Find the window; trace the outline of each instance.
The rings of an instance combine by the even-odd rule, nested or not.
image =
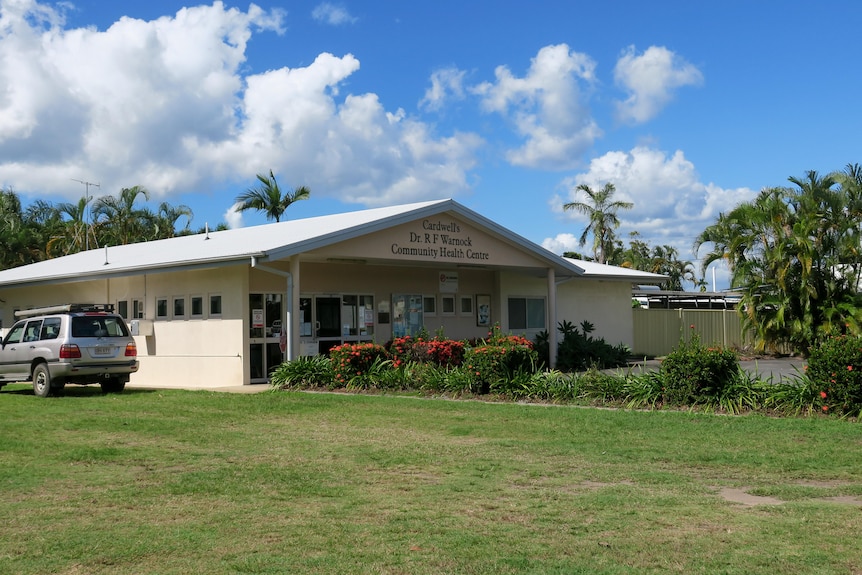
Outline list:
[[[43,321],[40,339],[43,340],[47,340],[56,339],[60,333],[61,319],[59,318],[47,318]]]
[[[509,330],[537,329],[546,329],[545,308],[545,302],[544,298],[513,297],[508,299]]]
[[[432,316],[436,316],[436,297],[432,295],[433,296],[423,296],[423,311],[424,315]]]
[[[132,300],[132,309],[133,319],[140,319],[144,318],[144,302],[141,300]]]
[[[167,319],[168,315],[168,302],[167,298],[156,298],[156,319]]]
[[[209,317],[220,317],[222,314],[222,296],[217,294],[209,295]]]
[[[173,318],[185,318],[185,297],[180,296],[173,298]]]
[[[193,318],[203,318],[203,297],[198,295],[199,296],[191,296],[190,301],[190,316]]]
[[[459,310],[461,315],[469,316],[473,315],[473,296],[460,296],[460,306]]]
[[[441,295],[441,315],[455,315],[455,296],[451,295]]]
[[[127,300],[122,300],[117,302],[117,313],[126,320],[130,319],[129,315],[128,302]]]

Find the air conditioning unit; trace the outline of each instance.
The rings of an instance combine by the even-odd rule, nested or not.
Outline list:
[[[129,321],[129,327],[131,335],[136,336],[150,336],[154,335],[153,330],[153,321],[144,319],[134,319]]]

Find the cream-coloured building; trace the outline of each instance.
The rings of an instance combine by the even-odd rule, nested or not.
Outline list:
[[[17,310],[64,303],[111,303],[127,320],[138,344],[140,367],[132,382],[146,385],[208,387],[266,382],[270,371],[287,359],[322,353],[341,343],[367,341],[383,343],[397,336],[417,333],[421,328],[456,339],[485,337],[492,326],[531,338],[543,329],[550,333],[554,351],[558,322],[589,320],[609,343],[632,346],[631,284],[658,283],[664,276],[559,257],[450,199],[337,214],[137,244],[96,249],[0,272],[0,327],[10,328]]]

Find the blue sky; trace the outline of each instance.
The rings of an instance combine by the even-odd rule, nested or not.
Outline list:
[[[192,207],[194,228],[226,222],[233,226],[263,224],[261,214],[232,212],[235,197],[255,182],[255,174],[273,170],[283,188],[308,185],[312,199],[291,206],[288,219],[449,197],[552,251],[589,251],[576,245],[585,223],[577,214],[562,211],[578,184],[615,183],[618,198],[635,204],[622,214],[621,239],[636,231],[653,245],[670,244],[692,261],[691,242],[719,213],[753,197],[762,187],[786,185],[788,177],[814,170],[826,173],[862,160],[862,115],[859,110],[862,3],[848,1],[558,1],[273,2],[196,4],[165,0],[51,2],[0,0],[0,186],[13,189],[26,201],[76,201],[86,190],[76,179],[100,184],[94,195],[115,194],[122,188],[140,184],[151,192],[153,206],[163,200]],[[725,270],[717,269],[717,289],[727,288]]]

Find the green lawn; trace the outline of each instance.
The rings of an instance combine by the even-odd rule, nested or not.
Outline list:
[[[734,417],[676,412],[640,412],[383,396],[294,393],[230,394],[209,392],[128,390],[123,395],[103,395],[96,389],[70,387],[65,397],[38,399],[26,386],[9,386],[0,393],[0,573],[29,574],[330,573],[334,574],[677,573],[862,573],[862,505],[847,500],[862,500],[862,426],[831,418],[772,419],[759,416]],[[725,501],[721,488],[744,488],[748,493],[782,499],[784,504],[751,506]]]

